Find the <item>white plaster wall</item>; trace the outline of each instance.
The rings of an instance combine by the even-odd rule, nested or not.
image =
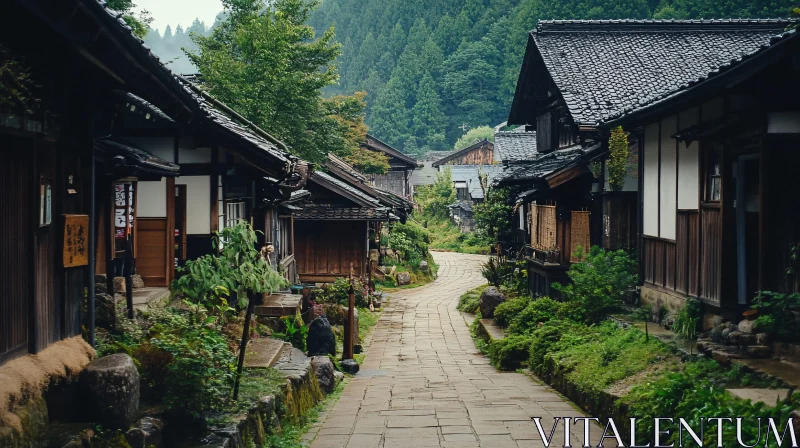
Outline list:
[[[646,126],[644,140],[643,189],[643,231],[645,235],[658,237],[658,225],[659,213],[658,209],[659,191],[659,180],[658,175],[659,171],[659,153],[658,149],[659,141],[659,123],[657,122],[650,125]]]
[[[679,155],[678,160],[678,209],[683,210],[697,210],[699,207],[699,142],[693,142],[688,146],[683,142],[678,144]],[[699,117],[699,112],[698,108],[693,108],[683,112],[679,116],[679,124],[681,129],[686,129],[697,124]]]
[[[210,194],[210,176],[181,176],[176,181],[176,185],[187,185],[187,234],[202,235],[206,235],[211,233],[210,224],[211,215]]]
[[[138,182],[137,213],[137,217],[148,218],[167,218],[167,202],[166,179],[162,177],[161,181],[154,181]]]
[[[671,116],[662,120],[661,127],[661,167],[660,198],[660,238],[675,239],[676,235],[677,191],[677,141],[672,137],[677,131],[677,116]]]

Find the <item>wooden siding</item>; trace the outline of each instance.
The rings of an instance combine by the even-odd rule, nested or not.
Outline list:
[[[18,150],[20,142],[15,139],[4,136],[0,149],[0,208],[0,226],[3,230],[0,240],[0,324],[0,360],[17,352],[24,353],[28,347],[28,308],[31,295],[31,265],[30,260],[33,225],[33,197],[31,193],[32,166],[29,151]]]
[[[676,263],[676,281],[675,290],[680,293],[690,296],[698,296],[699,276],[699,214],[695,211],[679,211],[677,218],[677,235],[676,242],[677,246]]]
[[[367,223],[362,221],[347,222],[331,221],[299,221],[294,224],[296,233],[295,238],[297,266],[297,271],[302,281],[329,281],[334,278],[349,275],[351,262],[353,265],[355,275],[361,276],[365,274],[367,230]]]
[[[612,193],[603,197],[602,226],[602,244],[604,248],[614,250],[620,249],[627,250],[635,249],[636,245],[638,212],[636,206],[637,195],[628,193]]]
[[[400,196],[403,197],[407,197],[408,191],[406,180],[406,171],[390,171],[385,174],[379,175],[374,175],[374,186],[385,190]]]
[[[717,208],[703,208],[701,211],[701,225],[702,239],[700,273],[700,296],[705,299],[716,303],[720,303],[721,293],[721,275],[722,221],[721,211]]]
[[[137,273],[141,275],[147,287],[158,287],[167,286],[168,281],[167,264],[165,254],[168,249],[166,244],[167,238],[167,218],[139,218],[137,229],[138,233],[136,237],[137,253],[136,263],[137,269]]]
[[[36,324],[34,330],[33,352],[38,352],[61,339],[62,325],[59,306],[61,275],[61,270],[56,267],[57,259],[59,264],[61,251],[58,246],[57,229],[61,227],[61,218],[59,186],[56,176],[57,155],[54,147],[50,144],[41,144],[37,141],[36,156],[37,172],[36,181],[44,177],[52,183],[52,224],[39,228],[35,231],[34,250],[34,320]]]
[[[493,145],[490,143],[486,143],[470,151],[468,151],[452,159],[447,161],[446,165],[491,165],[494,161],[494,154]]]
[[[552,113],[547,113],[537,118],[536,134],[537,142],[537,149],[542,152],[554,149],[552,133],[553,128],[552,123]]]

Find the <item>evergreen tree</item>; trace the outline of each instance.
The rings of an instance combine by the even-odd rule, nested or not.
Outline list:
[[[424,150],[438,150],[442,148],[445,138],[444,127],[446,120],[441,109],[441,101],[438,93],[436,90],[436,84],[430,73],[426,72],[419,84],[417,91],[417,102],[411,110],[411,115],[412,131],[417,140],[422,143]],[[405,152],[410,152],[407,147]]]

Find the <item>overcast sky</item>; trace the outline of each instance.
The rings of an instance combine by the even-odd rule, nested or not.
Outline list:
[[[152,15],[154,20],[150,27],[157,29],[163,34],[164,28],[169,24],[174,30],[179,23],[184,29],[191,25],[195,18],[198,18],[208,26],[212,25],[216,16],[223,8],[220,0],[135,0],[138,10],[148,10]]]

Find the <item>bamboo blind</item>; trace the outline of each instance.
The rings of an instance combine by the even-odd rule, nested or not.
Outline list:
[[[586,211],[571,211],[571,239],[570,262],[576,262],[583,261],[575,256],[575,253],[579,246],[583,249],[584,253],[590,249],[590,212]]]
[[[531,212],[531,247],[540,250],[552,250],[556,248],[556,210],[555,206],[545,205],[532,205]]]

